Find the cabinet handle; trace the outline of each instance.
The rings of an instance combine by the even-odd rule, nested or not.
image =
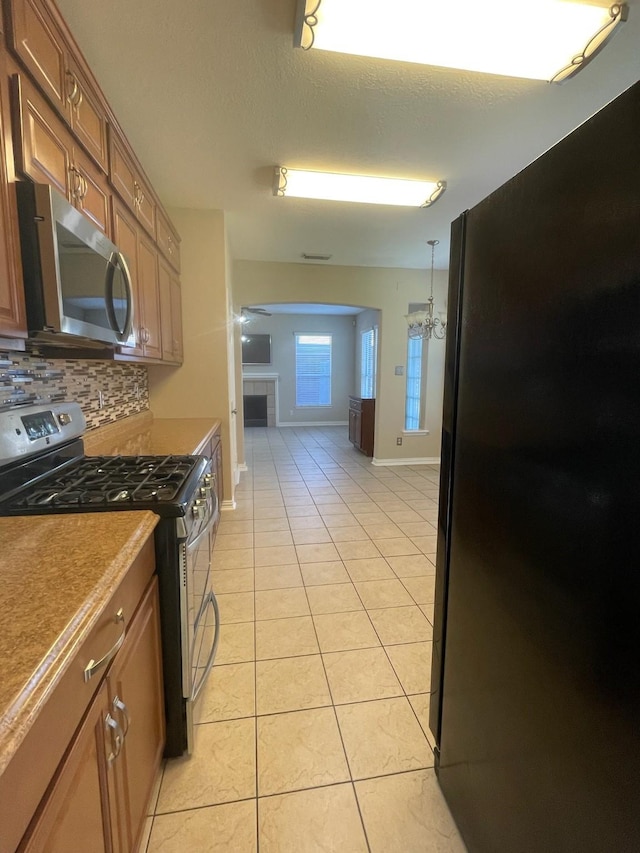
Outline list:
[[[125,725],[123,734],[123,738],[126,738],[130,725],[131,721],[126,704],[116,695],[113,700],[112,705],[114,712],[120,711],[123,716]]]
[[[143,192],[141,187],[137,181],[134,181],[134,203],[139,209],[144,202],[145,198],[144,192]]]
[[[173,253],[173,249],[172,245],[173,243],[172,238],[168,235],[167,242],[167,249],[169,254],[172,255]]]
[[[123,629],[117,641],[107,653],[100,660],[91,659],[84,669],[84,679],[85,683],[89,681],[98,670],[110,662],[123,644],[126,629],[124,625],[125,619],[123,609],[120,607],[114,618],[115,624],[123,622]]]
[[[72,71],[68,70],[66,72],[67,81],[72,83],[72,89],[70,93],[67,93],[67,100],[72,106],[77,106],[76,101],[79,91],[79,86],[78,81],[75,75]]]
[[[111,736],[113,747],[113,749],[107,759],[110,764],[120,755],[124,739],[124,736],[121,728],[118,722],[107,712],[105,719],[105,727],[107,731]]]
[[[146,344],[149,342],[150,338],[150,334],[147,328],[145,327],[141,327],[141,332],[142,342]]]
[[[78,170],[74,166],[70,166],[69,171],[71,178],[71,194],[74,200],[78,201],[80,192],[80,176]]]
[[[83,175],[78,172],[78,176],[80,185],[79,198],[80,201],[84,201],[88,189],[88,185],[86,180]]]

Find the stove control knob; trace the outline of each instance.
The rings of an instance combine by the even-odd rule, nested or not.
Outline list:
[[[205,503],[203,500],[197,499],[194,503],[192,510],[193,516],[198,519],[203,519],[205,512]]]
[[[202,498],[206,498],[211,490],[211,486],[209,486],[205,485],[201,486],[199,490],[199,494]]]
[[[204,475],[204,485],[210,488],[211,488],[213,477],[212,473],[208,473]]]
[[[71,416],[67,413],[63,412],[58,414],[58,420],[61,426],[65,426],[72,422]]]

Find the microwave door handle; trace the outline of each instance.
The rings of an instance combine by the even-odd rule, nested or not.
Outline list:
[[[126,342],[130,335],[133,323],[133,295],[131,275],[124,255],[120,252],[114,252],[109,259],[109,265],[105,283],[106,308],[109,322],[119,342]],[[119,326],[116,318],[114,306],[113,282],[115,269],[118,265],[121,271],[126,293],[126,316],[122,330]]]

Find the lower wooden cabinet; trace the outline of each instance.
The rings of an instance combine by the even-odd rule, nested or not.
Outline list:
[[[117,729],[111,728],[113,738],[112,749],[117,753],[112,762],[111,797],[112,831],[115,850],[130,851],[137,849],[156,775],[161,761],[165,738],[159,615],[157,582],[155,578],[141,605],[107,679],[109,699],[109,715],[121,728],[121,749],[117,750]]]
[[[19,853],[35,853],[46,850],[50,853],[66,853],[80,848],[97,853],[108,853],[112,850],[108,790],[108,776],[113,773],[106,755],[104,721],[108,712],[108,701],[106,682],[100,689],[89,709],[69,751],[50,788],[44,804],[22,843],[18,849]]]
[[[139,848],[148,805],[160,764],[165,741],[158,589],[157,580],[154,576],[127,630],[126,636],[66,753],[18,849],[18,853],[65,853],[79,849],[98,853],[131,853]]]
[[[349,441],[359,450],[368,456],[373,456],[374,436],[375,400],[356,397],[349,397]]]

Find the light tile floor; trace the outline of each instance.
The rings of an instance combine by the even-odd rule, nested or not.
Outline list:
[[[148,853],[216,851],[277,853],[323,851],[389,853],[462,853],[465,849],[438,786],[433,769],[432,737],[428,725],[438,486],[437,466],[375,467],[348,443],[345,427],[246,430],[247,473],[242,474],[235,511],[223,514],[213,556],[214,584],[221,610],[220,651],[203,699],[204,721],[198,728],[194,756],[167,762],[147,824]]]

